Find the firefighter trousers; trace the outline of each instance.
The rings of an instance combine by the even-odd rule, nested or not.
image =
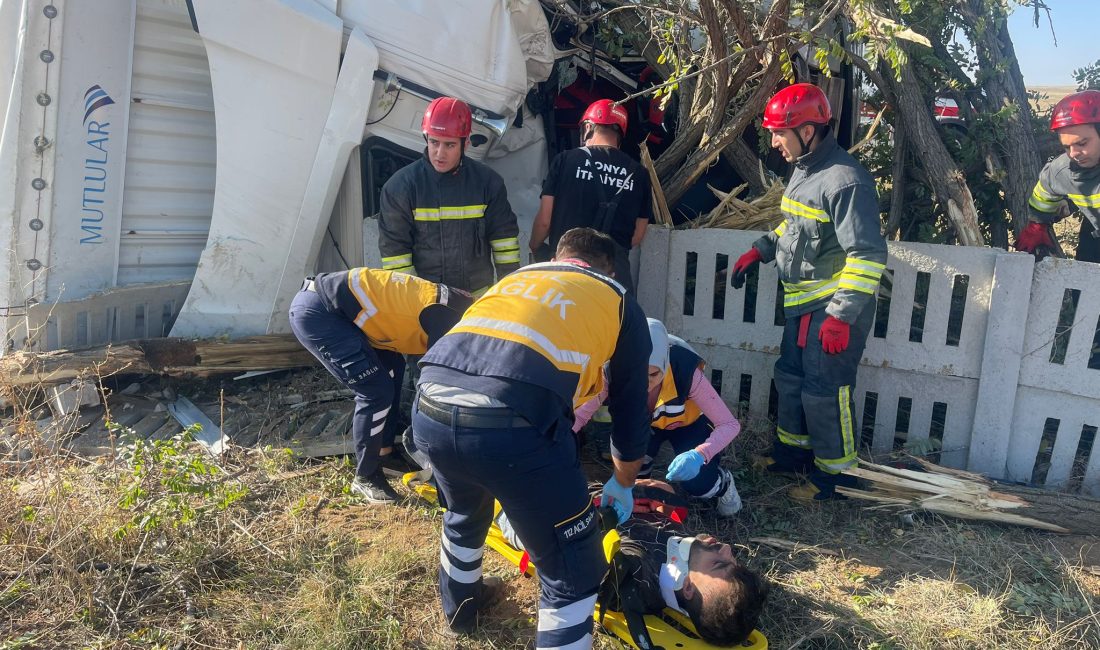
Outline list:
[[[439,586],[444,613],[453,630],[471,630],[477,614],[485,539],[494,515],[494,496],[499,502],[537,569],[540,587],[536,648],[591,648],[593,613],[598,588],[606,567],[601,544],[598,518],[580,465],[570,423],[563,420],[554,425],[557,431],[540,432],[506,408],[495,409],[454,406],[434,402],[421,395],[414,404],[413,427],[415,445],[429,457],[438,486],[447,504],[441,539]]]
[[[855,464],[857,451],[853,396],[858,367],[874,317],[874,303],[870,303],[850,326],[849,344],[845,350],[836,354],[826,354],[817,335],[827,316],[824,308],[799,317],[788,318],[785,324],[779,358],[774,367],[774,379],[778,397],[777,435],[779,442],[789,448],[779,454],[791,457],[807,457],[812,452],[814,466],[827,474],[835,475]]]
[[[302,289],[293,299],[289,313],[291,329],[301,344],[340,382],[355,393],[355,406],[352,418],[352,432],[356,453],[356,477],[369,478],[378,469],[380,449],[393,446],[398,418],[388,416],[398,407],[405,364],[402,355],[392,351],[374,349],[365,334],[342,314],[330,311],[316,292]]]

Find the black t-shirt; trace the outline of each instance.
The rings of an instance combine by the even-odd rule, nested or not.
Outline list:
[[[542,189],[542,195],[555,197],[549,236],[550,249],[554,250],[562,234],[574,227],[593,227],[607,233],[622,247],[629,249],[637,218],[652,221],[651,197],[649,177],[644,167],[621,151],[611,146],[589,146],[562,152],[553,159]],[[609,207],[614,204],[613,213]]]

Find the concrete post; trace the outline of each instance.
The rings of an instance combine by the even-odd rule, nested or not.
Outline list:
[[[1004,477],[1012,431],[1014,409],[1018,386],[1035,261],[1031,255],[1023,254],[1001,253],[996,259],[989,301],[989,312],[967,469],[998,478]]]

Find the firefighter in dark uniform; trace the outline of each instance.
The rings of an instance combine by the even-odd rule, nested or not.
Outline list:
[[[485,165],[463,155],[473,126],[469,105],[455,98],[441,97],[430,102],[422,118],[422,131],[427,145],[422,157],[398,171],[383,186],[380,197],[379,246],[384,269],[411,273],[427,279],[478,294],[494,283],[494,274],[500,279],[519,267],[518,225],[509,203],[505,185],[500,175]]]
[[[483,601],[482,560],[486,535],[492,521],[494,496],[499,501],[538,568],[541,590],[536,648],[590,648],[592,641],[592,614],[599,583],[606,569],[600,541],[599,522],[580,466],[572,428],[574,408],[601,392],[605,362],[611,376],[623,379],[610,385],[609,405],[616,424],[612,437],[614,473],[604,486],[602,498],[624,521],[632,510],[632,488],[648,442],[645,372],[651,346],[645,318],[639,306],[612,277],[614,244],[606,235],[580,227],[562,236],[553,262],[530,265],[493,286],[423,358],[413,419],[415,447],[426,453],[448,510],[444,516],[439,577],[443,609],[451,629],[462,634],[473,630]]]
[[[887,258],[887,246],[882,234],[876,190],[872,177],[829,133],[831,110],[823,91],[805,82],[784,88],[769,100],[762,125],[771,131],[772,143],[795,168],[780,203],[785,220],[737,260],[731,277],[734,288],[742,287],[748,271],[758,263],[775,261],[784,289],[785,324],[780,353],[773,373],[778,396],[777,442],[770,456],[762,459],[770,472],[811,472],[809,484],[792,488],[791,496],[803,499],[842,498],[835,490],[836,485],[855,485],[855,478],[841,473],[856,463],[855,424],[853,394],[857,369],[874,316],[875,295]]]
[[[1056,249],[1051,233],[1050,224],[1058,221],[1075,209],[1081,213],[1081,225],[1075,259],[1082,261],[1100,262],[1100,90],[1087,90],[1063,97],[1052,111],[1051,130],[1057,134],[1065,152],[1047,163],[1042,170],[1029,200],[1030,222],[1020,233],[1016,246],[1018,250],[1034,253]]]
[[[468,293],[402,273],[357,267],[349,271],[322,274],[306,280],[292,302],[289,315],[292,331],[304,347],[319,360],[330,373],[355,393],[352,433],[356,452],[356,470],[351,492],[373,504],[393,504],[398,498],[382,473],[379,459],[392,451],[395,437],[390,411],[397,407],[404,370],[403,354],[422,354],[454,324],[473,300]]]
[[[606,98],[590,104],[581,120],[583,147],[560,152],[552,161],[543,187],[539,210],[535,217],[529,242],[532,258],[538,258],[544,240],[549,242],[547,254],[555,249],[561,234],[575,227],[592,227],[611,236],[616,244],[615,279],[630,292],[634,292],[629,259],[629,251],[642,243],[652,212],[652,196],[648,174],[642,165],[620,150],[628,125],[627,109]]]

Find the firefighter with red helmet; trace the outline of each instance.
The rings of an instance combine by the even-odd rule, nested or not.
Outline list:
[[[1029,200],[1030,222],[1018,235],[1016,249],[1040,255],[1056,248],[1050,225],[1064,217],[1074,208],[1081,213],[1082,218],[1076,260],[1100,262],[1100,90],[1085,90],[1065,97],[1057,103],[1053,111],[1050,128],[1058,137],[1065,152],[1047,163],[1042,170]]]
[[[422,157],[395,173],[382,187],[380,199],[379,242],[383,269],[414,274],[426,279],[475,293],[483,292],[499,278],[519,268],[518,224],[508,200],[505,185],[500,175],[483,164],[464,156],[472,128],[471,110],[465,102],[451,97],[441,97],[431,101],[422,117],[422,130],[426,145]]]
[[[842,497],[834,488],[855,485],[854,477],[841,473],[856,463],[856,429],[853,402],[856,373],[874,316],[875,294],[887,260],[887,247],[882,231],[874,179],[830,134],[831,110],[825,94],[813,84],[802,83],[783,88],[768,101],[762,125],[771,132],[771,145],[795,166],[782,199],[783,223],[759,239],[735,263],[731,280],[735,289],[743,286],[748,272],[759,263],[775,261],[784,290],[784,314],[786,318],[779,357],[773,373],[778,397],[777,440],[770,455],[761,459],[768,471],[779,473],[810,473],[810,483],[791,489],[793,498],[822,500]]]
[[[543,186],[540,206],[534,221],[529,245],[533,257],[538,258],[540,246],[548,239],[548,250],[553,250],[563,233],[575,227],[590,227],[610,235],[616,244],[615,279],[629,291],[633,291],[628,252],[641,243],[652,214],[650,185],[647,173],[641,165],[620,150],[628,125],[627,109],[606,98],[591,103],[581,119],[582,147],[559,153],[553,160]]]

